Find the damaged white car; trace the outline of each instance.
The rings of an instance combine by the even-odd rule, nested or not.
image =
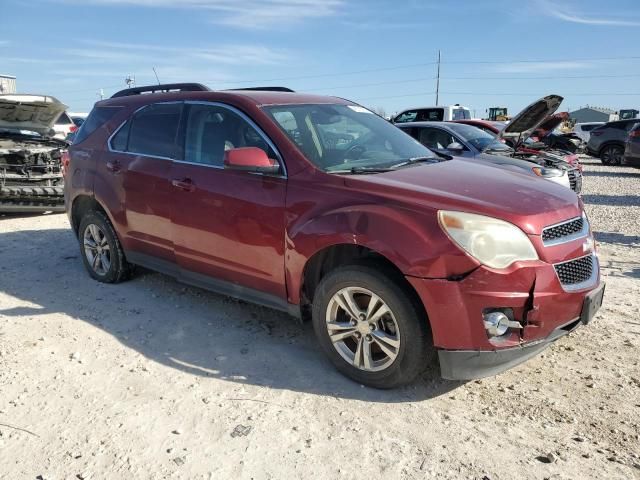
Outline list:
[[[5,94],[0,96],[0,212],[21,212],[64,211],[64,193],[63,164],[68,143],[62,140],[54,139],[55,132],[53,126],[56,120],[67,107],[54,97],[38,95]]]

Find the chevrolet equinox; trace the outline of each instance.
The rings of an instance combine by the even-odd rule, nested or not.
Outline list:
[[[344,99],[295,93],[280,86],[215,92],[199,84],[171,84],[127,89],[97,104],[78,133],[65,168],[65,199],[67,212],[89,275],[99,282],[115,283],[126,279],[136,264],[173,276],[180,281],[284,311],[302,318],[311,318],[319,344],[339,371],[358,382],[383,389],[409,383],[437,359],[444,379],[470,379],[499,373],[533,356],[554,341],[591,320],[601,303],[604,289],[590,226],[580,198],[568,189],[544,179],[487,164],[477,164],[461,159],[443,159],[371,111]]]

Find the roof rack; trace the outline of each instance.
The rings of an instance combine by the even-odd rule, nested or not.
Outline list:
[[[294,90],[286,87],[274,86],[268,86],[266,87],[249,87],[243,88],[227,89],[230,91],[262,91],[283,92],[294,93]]]
[[[158,93],[162,92],[166,93],[174,91],[183,92],[210,91],[210,89],[204,85],[197,83],[174,83],[170,84],[163,84],[128,88],[117,92],[110,97],[113,98],[123,97],[137,95],[145,93]]]

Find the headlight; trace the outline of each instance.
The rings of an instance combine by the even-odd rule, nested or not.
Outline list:
[[[505,268],[517,261],[530,260],[537,260],[538,256],[531,242],[525,233],[513,224],[494,218],[480,215],[453,211],[438,211],[438,217],[440,226],[455,243],[466,252],[481,263],[492,268]]]
[[[548,178],[559,177],[563,176],[564,172],[559,169],[550,168],[546,168],[535,166],[537,167],[532,167],[532,171],[538,176]]]

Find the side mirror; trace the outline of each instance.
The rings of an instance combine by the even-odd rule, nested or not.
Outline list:
[[[265,152],[261,149],[256,147],[244,147],[227,150],[224,155],[224,169],[239,170],[257,173],[266,173],[273,174],[279,172],[280,167],[277,161],[269,158]]]
[[[447,146],[447,150],[454,152],[461,152],[464,150],[464,146],[461,144],[457,142],[453,142]]]

